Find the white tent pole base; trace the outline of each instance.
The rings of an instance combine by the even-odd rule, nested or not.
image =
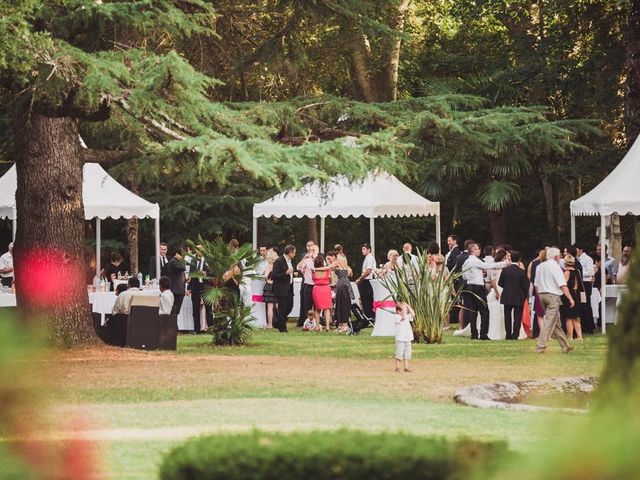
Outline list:
[[[101,269],[101,219],[98,217],[96,217],[96,276],[100,277]]]
[[[320,217],[320,251],[324,253],[325,251],[325,217]]]
[[[571,214],[571,219],[570,223],[571,227],[570,226],[571,234],[571,245],[574,245],[576,241],[576,229],[575,216]]]
[[[372,216],[370,219],[370,240],[371,252],[374,256],[375,258],[375,220]]]
[[[159,217],[155,219],[155,246],[156,256],[155,258],[156,278],[161,278],[160,255],[160,221]]]
[[[252,222],[252,245],[254,250],[257,250],[258,246],[257,244],[258,242],[258,229],[257,231],[258,226],[257,221],[257,217],[253,217]]]
[[[441,235],[441,219],[439,214],[437,215],[436,216],[436,242],[440,248],[440,252],[442,252]]]
[[[605,251],[606,247],[606,217],[601,215],[600,236],[601,253],[600,258],[601,263],[600,267],[601,283],[601,294],[602,298],[601,307],[601,331],[604,335],[606,332],[606,272],[605,263],[606,255]]]

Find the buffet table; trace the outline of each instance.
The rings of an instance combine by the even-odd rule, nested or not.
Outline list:
[[[89,294],[89,302],[92,306],[92,312],[97,313],[101,315],[101,324],[104,324],[105,315],[111,314],[113,306],[116,300],[115,292],[93,292]],[[193,311],[191,297],[185,296],[178,318],[178,330],[184,330],[189,331],[193,330]],[[0,307],[16,307],[16,298],[15,294],[5,293],[0,293]],[[159,296],[160,292],[156,289],[142,289],[140,293],[143,295],[155,296]],[[206,330],[206,321],[204,318],[204,308],[200,318],[202,327]]]

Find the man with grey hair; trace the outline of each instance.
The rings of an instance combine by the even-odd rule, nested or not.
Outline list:
[[[8,246],[8,251],[0,257],[0,284],[3,286],[11,287],[14,279],[14,273],[12,252],[13,248],[13,241]]]
[[[575,349],[569,342],[560,324],[560,308],[562,294],[568,299],[570,306],[574,307],[575,303],[568,289],[565,277],[559,264],[560,252],[558,248],[552,247],[547,250],[546,256],[547,260],[543,262],[536,269],[535,284],[540,301],[545,311],[544,319],[536,348],[537,354],[546,352],[550,337],[554,337],[559,343],[563,352],[567,353]]]

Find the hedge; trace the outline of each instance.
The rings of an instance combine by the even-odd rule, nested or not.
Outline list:
[[[372,434],[363,432],[341,430],[330,432],[313,432],[284,434],[255,431],[247,434],[206,436],[188,441],[169,452],[161,465],[160,476],[161,480],[240,480],[303,480],[329,479],[336,480],[387,480],[391,479],[412,480],[461,479],[478,474],[483,478],[496,469],[500,459],[506,456],[508,450],[503,442],[484,443],[470,440],[450,441],[440,438],[422,437],[399,433]]]

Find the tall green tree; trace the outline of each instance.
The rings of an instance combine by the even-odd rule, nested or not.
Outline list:
[[[136,156],[141,164],[153,158],[165,175],[179,177],[185,164],[175,163],[175,159],[189,162],[185,178],[196,178],[205,172],[222,184],[243,173],[276,188],[314,178],[325,178],[340,169],[357,175],[367,171],[367,148],[346,148],[341,142],[307,143],[298,147],[274,144],[271,129],[262,127],[261,108],[234,110],[210,101],[209,94],[219,83],[194,69],[175,49],[175,40],[198,34],[215,36],[215,14],[208,3],[199,0],[177,1],[70,1],[25,0],[0,3],[4,15],[0,21],[0,81],[2,99],[11,106],[12,154],[18,172],[17,209],[19,218],[15,256],[19,308],[31,319],[46,313],[53,340],[68,345],[95,341],[81,266],[84,262],[82,188],[82,163],[90,160],[110,164]],[[111,126],[130,142],[132,149],[101,151],[81,148],[78,140],[79,126],[90,122]]]

